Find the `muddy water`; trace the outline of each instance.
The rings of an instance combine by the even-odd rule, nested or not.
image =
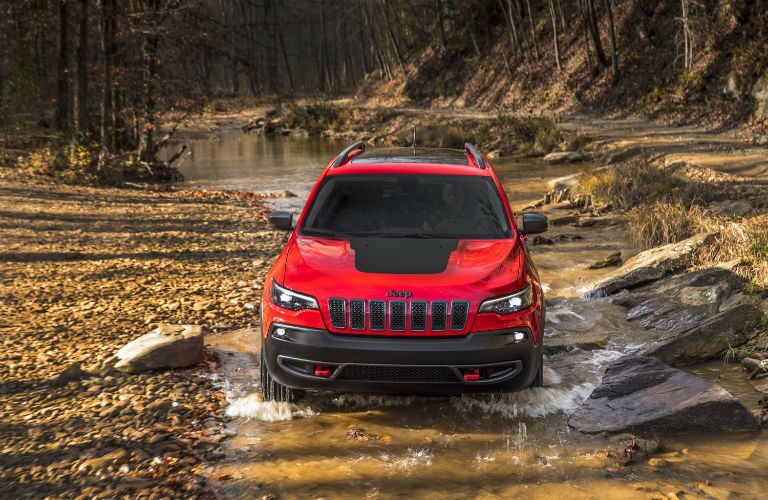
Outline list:
[[[584,347],[546,356],[545,388],[511,394],[437,398],[312,394],[296,405],[262,402],[259,394],[258,333],[250,328],[211,336],[208,343],[221,354],[221,368],[216,378],[227,393],[233,438],[224,445],[225,459],[209,473],[224,499],[272,495],[282,498],[351,498],[370,497],[445,498],[569,497],[580,498],[655,498],[687,495],[705,498],[763,497],[768,489],[768,438],[764,435],[660,436],[663,447],[649,464],[647,458],[627,466],[616,463],[622,438],[583,435],[569,430],[565,419],[597,386],[607,363],[654,340],[654,335],[627,321],[625,311],[604,299],[586,300],[579,298],[586,284],[607,271],[586,270],[585,266],[620,248],[628,255],[634,252],[617,229],[556,226],[546,235],[577,234],[583,239],[530,247],[550,297],[545,345]],[[186,165],[187,182],[197,186],[280,192],[288,188],[300,197],[274,200],[274,205],[298,210],[321,168],[338,149],[338,145],[286,139],[274,141],[248,136],[236,136],[193,144],[194,157]],[[536,161],[495,160],[495,164],[513,206],[520,209],[545,193],[548,180],[574,172],[575,166],[548,166]],[[756,393],[741,375],[715,362],[692,369],[699,375],[715,379],[747,402],[756,402]],[[548,210],[553,219],[568,212]]]

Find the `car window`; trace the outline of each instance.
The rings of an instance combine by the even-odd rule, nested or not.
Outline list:
[[[456,238],[463,239],[497,239],[510,237],[511,231],[502,201],[494,184],[489,178],[480,176],[389,174],[385,175],[344,175],[327,177],[317,194],[299,233],[309,235],[358,236]]]

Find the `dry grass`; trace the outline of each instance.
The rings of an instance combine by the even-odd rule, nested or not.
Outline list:
[[[628,224],[631,239],[637,244],[645,248],[650,248],[683,240],[696,234],[710,229],[715,225],[713,220],[706,210],[697,205],[687,205],[677,202],[656,201],[650,204],[639,205],[628,213]]]
[[[610,202],[620,209],[630,209],[642,204],[649,204],[657,202],[680,203],[690,206],[711,200],[712,194],[706,185],[678,178],[647,159],[640,159],[611,168],[598,170],[592,165],[584,167],[579,173],[579,189],[582,193],[591,195],[597,199]]]
[[[717,225],[718,236],[713,243],[701,251],[697,257],[697,264],[702,265],[709,265],[717,263],[738,260],[740,264],[735,271],[750,282],[748,288],[755,293],[762,289],[768,288],[768,214],[763,214],[740,222],[726,221],[719,221]]]

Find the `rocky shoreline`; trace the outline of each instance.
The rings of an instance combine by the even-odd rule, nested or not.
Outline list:
[[[214,496],[203,473],[203,463],[216,457],[219,443],[225,437],[224,394],[214,387],[209,376],[218,363],[210,353],[198,367],[127,374],[114,369],[115,354],[121,346],[163,323],[194,323],[215,332],[257,324],[258,292],[261,280],[285,235],[266,230],[266,207],[246,197],[229,193],[75,187],[7,176],[0,181],[0,209],[4,247],[0,255],[3,266],[0,311],[3,351],[0,358],[0,490],[20,497],[125,498],[209,498]]]

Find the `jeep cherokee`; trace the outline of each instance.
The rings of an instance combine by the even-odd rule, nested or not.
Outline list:
[[[295,400],[304,389],[355,392],[446,394],[515,390],[542,385],[542,349],[544,302],[539,278],[524,244],[528,234],[547,231],[547,218],[541,214],[525,213],[519,229],[499,180],[487,159],[468,143],[463,150],[427,148],[391,148],[369,149],[361,141],[345,149],[325,167],[295,225],[291,212],[275,211],[268,217],[273,227],[292,232],[266,279],[261,304],[261,371],[264,400]]]

